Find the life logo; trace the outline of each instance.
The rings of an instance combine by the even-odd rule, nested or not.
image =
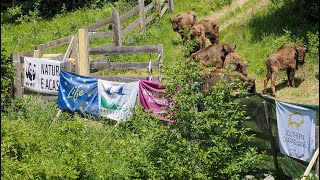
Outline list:
[[[298,129],[304,122],[304,118],[303,116],[300,112],[296,112],[289,115],[288,123],[288,127],[295,125]]]
[[[26,77],[31,81],[35,80],[36,72],[36,64],[29,63],[26,69]]]

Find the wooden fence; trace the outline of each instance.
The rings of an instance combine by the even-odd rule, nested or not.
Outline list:
[[[137,46],[123,46],[122,43],[123,38],[136,29],[138,29],[131,38],[132,40],[136,34],[146,31],[146,26],[151,22],[161,18],[166,11],[173,12],[173,0],[161,0],[157,3],[152,2],[146,6],[144,4],[144,0],[138,0],[138,5],[133,8],[121,16],[117,10],[112,11],[111,17],[102,20],[84,27],[78,30],[78,34],[75,34],[45,43],[36,46],[34,51],[16,53],[12,54],[13,65],[16,69],[14,81],[14,91],[13,93],[15,97],[21,97],[25,94],[23,86],[23,62],[24,57],[44,58],[62,61],[61,68],[69,72],[74,72],[81,75],[91,76],[90,71],[91,68],[124,69],[139,69],[143,68],[147,69],[154,68],[159,68],[159,75],[152,80],[161,80],[161,66],[163,54],[163,45]],[[96,59],[90,60],[89,55],[105,54],[109,55],[118,54],[139,54],[141,53],[158,53],[158,62],[132,62],[130,63],[110,62],[105,58]],[[102,76],[98,78],[114,81],[128,82],[141,79],[150,79],[150,73],[149,76]],[[106,38],[113,38],[113,44],[108,44],[97,47],[89,48],[89,42]],[[43,52],[50,49],[56,48],[65,45],[69,45],[65,53],[57,54],[44,54]],[[120,26],[122,23],[135,15],[139,14],[138,18],[125,27]],[[112,25],[112,30],[104,32],[97,32],[98,29],[108,25]],[[148,16],[145,14],[151,14]]]

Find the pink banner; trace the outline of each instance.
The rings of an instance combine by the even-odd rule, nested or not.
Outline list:
[[[161,83],[159,82],[143,80],[139,80],[139,101],[145,110],[150,110],[155,114],[157,114],[160,120],[168,122],[176,122],[174,121],[169,119],[161,116],[158,114],[163,114],[167,113],[166,108],[170,107],[170,103],[165,99],[161,98],[159,98],[160,93],[163,93],[165,90],[165,88],[161,87]]]

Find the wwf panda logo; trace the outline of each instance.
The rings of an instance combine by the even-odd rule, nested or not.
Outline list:
[[[33,81],[35,79],[36,71],[35,73],[36,69],[35,71],[36,67],[36,66],[34,63],[32,67],[32,65],[30,62],[28,66],[27,65],[26,73],[26,77],[30,79],[30,81]]]

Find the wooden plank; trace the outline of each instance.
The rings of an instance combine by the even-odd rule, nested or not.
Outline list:
[[[79,29],[79,62],[78,67],[79,69],[77,74],[86,76],[90,75],[89,62],[89,55],[88,50],[89,44],[88,31],[87,29]]]
[[[163,15],[169,7],[170,6],[166,3],[164,7],[163,8],[160,13],[160,17],[164,16]]]
[[[146,18],[146,24],[148,24],[155,19],[155,15],[153,14],[149,16]]]
[[[117,69],[144,69],[144,68],[148,69],[149,67],[149,62],[125,62],[121,63],[113,62],[100,62],[94,61],[90,63],[90,68],[100,68]],[[157,68],[159,65],[159,63],[153,62],[151,64],[151,68]]]
[[[105,38],[112,37],[114,36],[114,32],[110,30],[111,31],[103,32],[97,32],[93,34],[90,34],[89,37],[89,41],[98,40]]]
[[[127,34],[139,25],[139,23],[140,19],[137,19],[129,25],[124,29],[120,32],[122,33],[120,34],[125,35]]]
[[[115,47],[106,46],[102,46],[94,48],[89,49],[89,53],[90,55],[105,54],[129,54],[148,53],[158,53],[162,46],[163,45],[146,45],[144,46],[124,46],[120,47],[114,46]]]
[[[118,82],[127,82],[125,83],[141,80],[148,80],[149,77],[147,76],[89,76],[92,77],[97,78],[99,79],[111,81]],[[158,81],[158,77],[154,77],[153,76],[152,81]]]
[[[143,29],[144,33],[146,30],[146,24],[145,17],[144,4],[144,0],[138,0],[139,10],[139,20],[140,28]]]
[[[155,5],[155,4],[156,3],[152,2],[150,3],[144,8],[145,12],[146,12],[152,9]]]
[[[70,57],[73,45],[74,45],[74,42],[75,36],[73,36],[70,41],[69,45],[65,54],[62,60],[62,62],[66,62],[69,57]]]
[[[20,55],[23,56],[29,57],[33,57],[34,53],[34,51],[30,51],[26,52],[21,52]]]
[[[65,37],[52,41],[42,44],[39,45],[35,48],[38,50],[42,51],[53,48],[63,45],[68,44],[74,35],[70,35],[70,36]]]
[[[119,14],[117,10],[113,10],[112,13],[113,24],[114,38],[114,43],[116,46],[120,46],[122,45],[121,32],[121,27],[120,23]]]
[[[122,16],[120,18],[120,23],[126,20],[132,16],[139,12],[139,5],[136,6],[132,9]]]
[[[52,60],[62,61],[65,55],[65,53],[63,54],[61,54],[57,56],[52,57],[48,58]]]
[[[162,6],[165,1],[166,0],[159,0],[159,5]]]
[[[13,93],[15,98],[19,98],[23,97],[23,93],[22,86],[23,88],[22,80],[22,76],[21,76],[23,71],[22,67],[22,63],[20,63],[20,55],[19,53],[15,53],[11,56],[13,63],[14,68],[15,66],[15,71],[14,84]]]
[[[111,17],[106,19],[105,19],[93,24],[89,25],[85,27],[82,28],[84,29],[88,29],[88,31],[93,31],[112,22],[112,18]]]
[[[173,12],[174,10],[174,5],[173,0],[168,0],[168,3],[170,12]]]
[[[60,64],[61,68],[62,69],[68,72],[76,72],[76,68],[77,68],[76,64],[68,63],[69,62],[65,62]]]

